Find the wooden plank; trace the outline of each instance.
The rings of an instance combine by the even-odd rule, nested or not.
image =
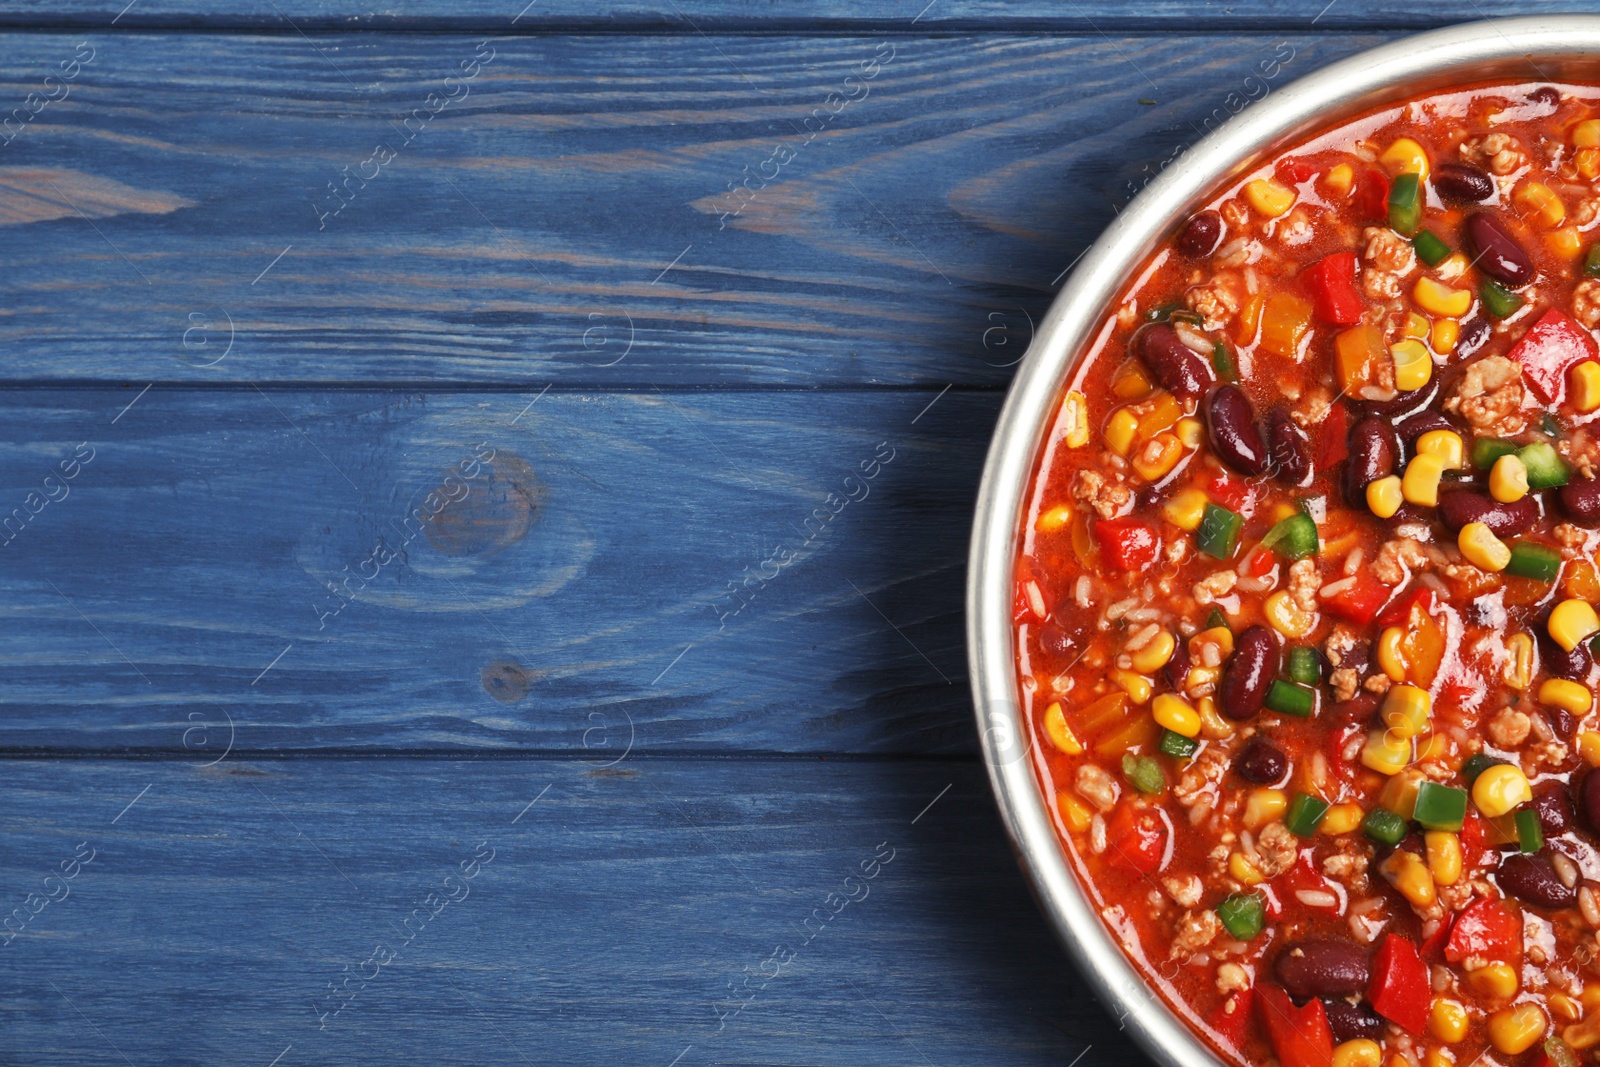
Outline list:
[[[631,761],[605,772],[578,761],[461,762],[396,760],[243,763],[11,762],[5,766],[0,881],[18,933],[2,934],[0,1054],[17,1063],[272,1063],[515,1063],[762,1064],[1067,1063],[1092,1045],[1086,1064],[1131,1065],[1144,1062],[1090,998],[1044,926],[1004,841],[980,767],[967,763],[783,761]]]
[[[641,385],[1004,384],[1068,265],[1160,164],[1226,115],[1248,77],[1273,68],[1275,85],[1379,39],[1372,35],[1213,36],[1199,50],[1190,32],[1168,35],[894,37],[645,35],[629,40],[622,66],[615,35],[482,38],[418,33],[232,35],[147,33],[13,34],[0,39],[0,98],[21,107],[52,70],[77,63],[75,78],[0,150],[0,263],[13,287],[0,321],[1,379],[14,382],[278,382]]]
[[[277,390],[185,391],[15,389],[0,395],[0,595],[7,624],[0,639],[0,748],[216,751],[349,748],[646,751],[972,752],[961,630],[964,562],[975,483],[1000,395],[993,392],[403,394]]]
[[[354,4],[324,0],[281,0],[266,9],[242,0],[216,0],[201,5],[192,0],[74,0],[9,0],[0,11],[6,23],[23,26],[172,27],[346,29],[353,26],[425,28],[460,27],[531,33],[580,30],[592,32],[743,32],[766,29],[818,31],[997,30],[1017,32],[1190,28],[1264,30],[1277,29],[1423,28],[1499,14],[1488,9],[1423,6],[1402,9],[1368,0],[1289,0],[1244,0],[1225,4],[1210,0],[1163,0],[1139,5],[1067,4],[997,0],[821,0],[815,3],[749,3],[744,0],[684,0],[660,7],[635,2],[586,4],[580,0],[395,0],[382,4]],[[1517,14],[1589,13],[1583,5],[1564,0],[1529,0],[1518,5]]]

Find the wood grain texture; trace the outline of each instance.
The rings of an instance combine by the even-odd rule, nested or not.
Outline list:
[[[1084,990],[1034,908],[1006,845],[976,765],[794,761],[628,762],[604,772],[578,761],[497,763],[399,760],[223,763],[215,767],[94,761],[10,763],[6,768],[0,878],[15,934],[2,934],[0,1057],[15,1063],[125,1064],[334,1063],[813,1064],[1067,1064],[1119,1067],[1143,1061]]]
[[[0,114],[27,101],[63,63],[78,63],[77,74],[0,148],[0,186],[19,173],[56,175],[38,199],[54,220],[0,227],[0,261],[12,288],[0,325],[0,381],[564,384],[637,388],[651,385],[1004,384],[1067,267],[1150,175],[1243,97],[1246,78],[1275,63],[1277,85],[1379,39],[1379,35],[1210,36],[1199,49],[1190,34],[924,37],[638,35],[495,37],[414,33],[236,35],[101,32],[12,34],[0,40]],[[113,182],[130,209],[109,215],[85,204]]]
[[[528,33],[581,29],[592,32],[739,32],[765,28],[783,31],[930,30],[1094,31],[1111,29],[1184,27],[1253,30],[1281,29],[1420,28],[1511,14],[1586,13],[1585,6],[1568,0],[1526,0],[1513,12],[1476,4],[1455,7],[1419,4],[1403,8],[1370,0],[1289,0],[1242,0],[1225,4],[1212,0],[1159,0],[1134,4],[1062,4],[1039,0],[832,0],[811,3],[740,0],[678,0],[662,6],[638,2],[586,3],[580,0],[407,0],[382,4],[353,4],[319,0],[278,0],[267,8],[242,0],[202,3],[186,0],[82,0],[12,0],[0,8],[0,18],[20,26],[164,27],[348,29],[352,26],[503,28]]]
[[[994,392],[405,394],[284,390],[184,391],[26,390],[0,394],[0,600],[8,623],[0,640],[0,747],[218,752],[231,736],[235,750],[480,747],[529,750],[972,753],[961,631],[964,561],[976,478],[1000,396]]]

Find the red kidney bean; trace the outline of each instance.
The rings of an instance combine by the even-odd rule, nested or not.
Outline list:
[[[1470,490],[1455,490],[1442,493],[1439,498],[1438,517],[1453,532],[1459,532],[1462,527],[1472,522],[1482,522],[1499,537],[1524,533],[1539,519],[1540,511],[1535,497],[1527,496],[1511,504],[1502,503],[1483,493]]]
[[[1253,409],[1244,391],[1236,385],[1228,384],[1212,391],[1201,404],[1208,431],[1208,439],[1213,451],[1229,466],[1246,475],[1258,475],[1266,472],[1268,454],[1262,435],[1255,423]]]
[[[1579,815],[1583,822],[1592,833],[1600,833],[1600,771],[1590,770],[1576,784],[1576,807]]]
[[[1552,706],[1547,706],[1541,710],[1547,721],[1557,736],[1566,739],[1571,737],[1576,721],[1571,713],[1563,708]]]
[[[1085,647],[1086,627],[1081,626],[1064,626],[1054,618],[1040,629],[1039,645],[1047,654],[1064,659],[1076,657]]]
[[[1389,401],[1367,404],[1364,409],[1369,413],[1383,416],[1391,422],[1396,423],[1429,407],[1437,397],[1439,390],[1439,376],[1433,376],[1427,384],[1419,389],[1400,393]]]
[[[1594,661],[1592,652],[1587,642],[1581,642],[1570,651],[1564,649],[1546,635],[1546,621],[1541,621],[1538,627],[1537,644],[1540,662],[1544,669],[1557,677],[1578,682],[1586,682]]]
[[[1209,256],[1220,244],[1224,230],[1222,218],[1217,211],[1208,209],[1193,215],[1180,231],[1175,242],[1179,252],[1188,257],[1198,259]]]
[[[1600,527],[1600,480],[1579,477],[1573,480],[1557,492],[1557,499],[1563,513],[1575,524],[1591,528]]]
[[[1526,252],[1497,216],[1489,212],[1478,212],[1468,218],[1464,230],[1467,245],[1477,267],[1491,277],[1512,287],[1519,287],[1530,281],[1534,274],[1533,263]]]
[[[1309,436],[1294,422],[1285,409],[1279,407],[1272,410],[1267,418],[1266,433],[1269,448],[1268,463],[1275,476],[1281,481],[1291,486],[1302,487],[1309,485],[1312,479]]]
[[[1250,740],[1235,758],[1234,767],[1242,778],[1253,783],[1267,785],[1279,782],[1289,772],[1289,759],[1280,749],[1258,736]]]
[[[1528,93],[1527,98],[1530,103],[1539,104],[1550,110],[1543,114],[1550,114],[1559,106],[1561,99],[1561,93],[1555,86],[1545,85],[1536,88]],[[1529,117],[1544,117],[1542,115]]]
[[[1399,439],[1393,423],[1378,415],[1367,415],[1351,426],[1348,436],[1348,457],[1345,463],[1343,483],[1346,500],[1351,506],[1365,509],[1365,488],[1372,482],[1395,473],[1401,454]]]
[[[1325,1013],[1335,1044],[1357,1039],[1380,1040],[1387,1030],[1387,1024],[1365,1000],[1353,1004],[1343,999],[1325,999],[1324,1003]]]
[[[1504,857],[1495,873],[1496,881],[1502,890],[1527,903],[1551,909],[1566,907],[1576,902],[1576,889],[1565,885],[1558,876],[1549,860],[1542,857],[1516,853]]]
[[[1461,325],[1456,346],[1453,352],[1453,357],[1458,363],[1467,359],[1476,353],[1490,338],[1492,332],[1489,322],[1480,318],[1474,318]]]
[[[1161,386],[1179,398],[1191,398],[1200,395],[1213,379],[1210,365],[1191,349],[1183,343],[1171,325],[1163,322],[1147,326],[1136,336],[1135,350]]]
[[[1496,191],[1492,177],[1480,169],[1459,163],[1445,162],[1434,166],[1431,176],[1433,187],[1443,199],[1476,203],[1487,199]]]
[[[1540,787],[1535,793],[1532,807],[1538,817],[1542,830],[1548,838],[1566,832],[1572,819],[1572,809],[1570,799],[1565,788],[1561,783],[1553,782]]]
[[[1310,939],[1291,943],[1277,959],[1274,966],[1274,975],[1292,997],[1298,1000],[1320,997],[1334,998],[1364,992],[1368,984],[1370,968],[1366,952],[1363,947],[1350,940]]]
[[[1191,658],[1187,648],[1187,642],[1179,641],[1163,670],[1166,681],[1172,689],[1181,692],[1185,689],[1186,680],[1192,664]]]
[[[1231,719],[1242,721],[1257,715],[1263,706],[1267,692],[1280,670],[1281,652],[1277,638],[1269,628],[1259,623],[1247,628],[1236,637],[1234,651],[1225,668],[1218,693],[1221,710]]]
[[[1438,411],[1426,410],[1413,415],[1398,423],[1396,428],[1399,436],[1405,444],[1410,445],[1424,433],[1440,430],[1447,430],[1460,433],[1458,425],[1447,416]]]

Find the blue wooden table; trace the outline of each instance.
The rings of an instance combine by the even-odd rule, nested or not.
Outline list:
[[[1,747],[0,1062],[22,1064],[1032,1064],[1124,1064],[1140,1058],[1064,962],[1009,855],[975,751],[961,640],[963,560],[977,470],[1011,370],[1072,261],[1148,178],[1224,117],[1319,65],[1410,29],[1490,12],[1359,0],[1018,4],[989,0],[664,0],[400,0],[379,10],[325,0],[12,0],[0,5],[0,376]]]

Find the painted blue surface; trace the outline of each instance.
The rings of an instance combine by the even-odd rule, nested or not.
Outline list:
[[[1005,384],[1067,267],[1127,200],[1270,57],[1288,78],[1448,13],[1357,2],[1315,5],[884,3],[488,4],[81,2],[0,4],[0,111],[23,109],[0,137],[0,618],[0,884],[13,918],[0,937],[0,1063],[119,1064],[1018,1064],[1139,1062],[1051,942],[997,824],[968,719],[961,628],[963,561],[975,479]]]

